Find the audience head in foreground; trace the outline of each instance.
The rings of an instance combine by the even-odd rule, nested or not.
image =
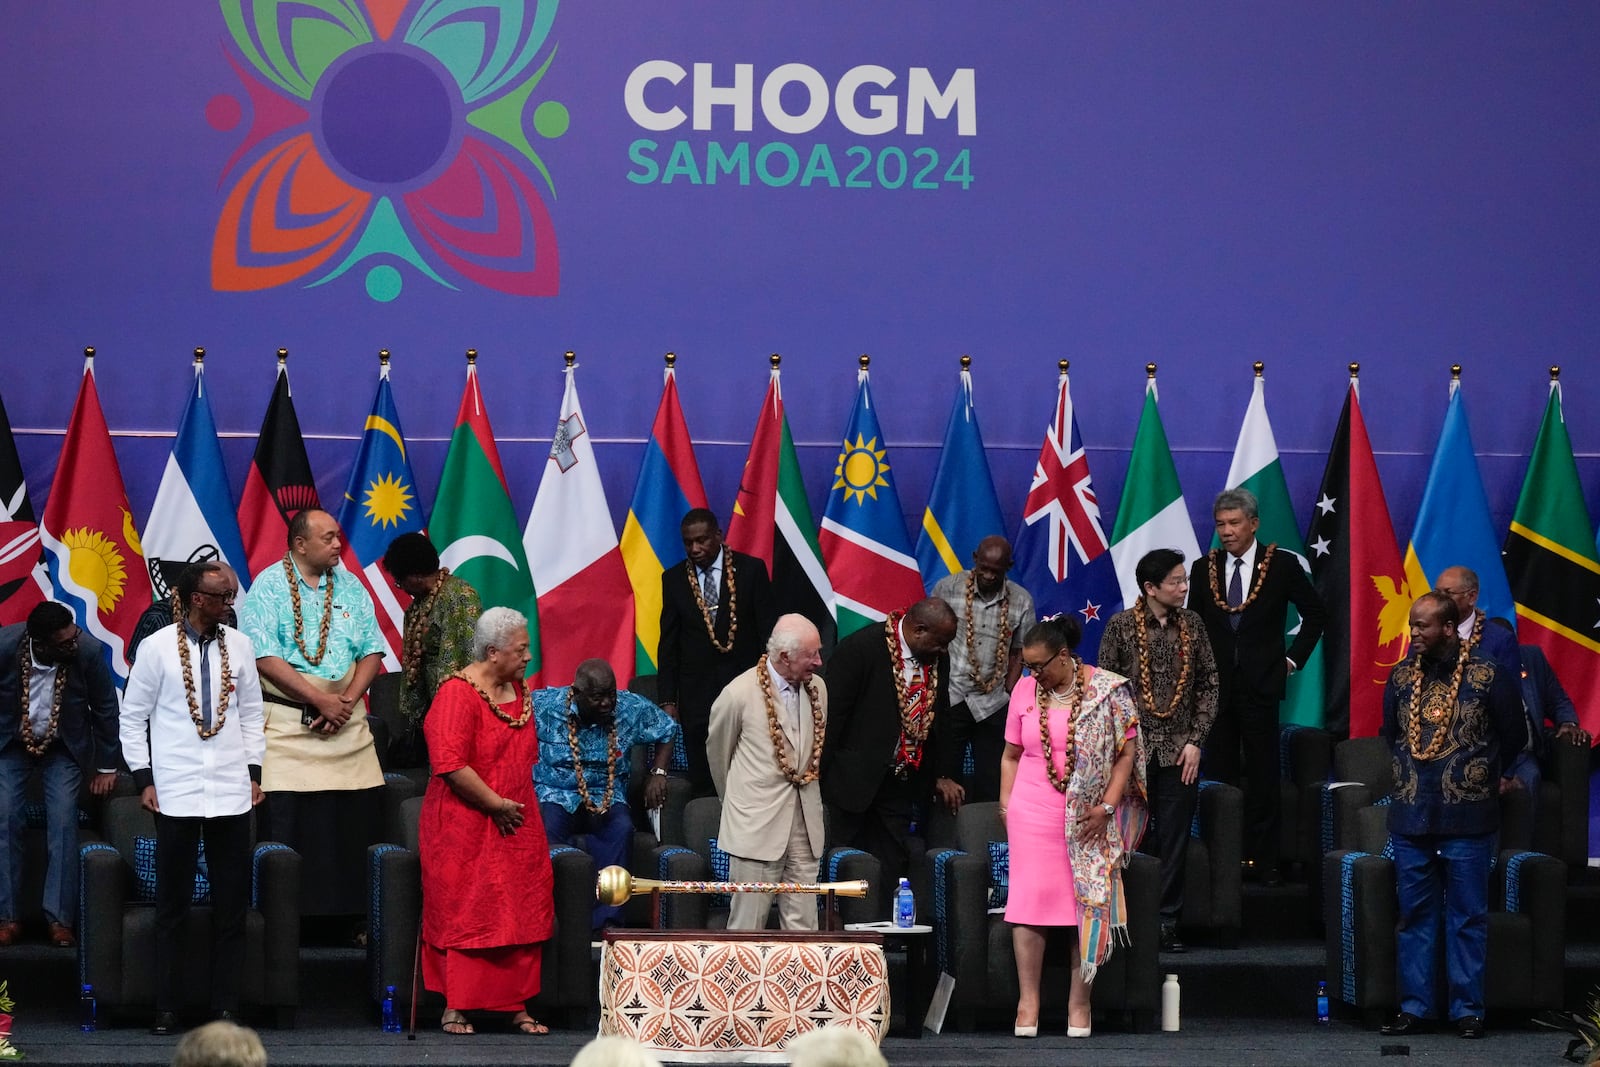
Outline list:
[[[177,1044],[171,1067],[266,1067],[267,1055],[259,1036],[254,1030],[229,1021],[218,1020],[205,1024],[187,1033]]]
[[[591,1041],[580,1050],[572,1061],[571,1067],[661,1067],[661,1061],[642,1045],[628,1037],[612,1035],[598,1037]]]
[[[786,1045],[792,1067],[887,1067],[887,1061],[873,1041],[860,1031],[839,1026],[824,1026],[798,1036]]]

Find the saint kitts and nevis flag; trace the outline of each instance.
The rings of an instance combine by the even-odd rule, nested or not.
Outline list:
[[[862,357],[856,401],[846,429],[819,535],[822,555],[836,599],[840,638],[921,600],[926,592],[907,536],[884,440],[871,399],[866,357]]]
[[[1110,548],[1124,604],[1133,605],[1142,592],[1135,574],[1139,561],[1146,553],[1159,548],[1178,549],[1191,564],[1199,555],[1198,541],[1186,506],[1159,411],[1154,365],[1148,368],[1145,398],[1119,503]]]
[[[528,671],[531,676],[541,668],[537,601],[518,523],[478,381],[475,351],[469,351],[466,384],[435,497],[429,536],[438,551],[442,565],[476,589],[483,608],[507,606],[527,616],[532,657]]]
[[[973,403],[973,381],[969,366],[971,357],[963,356],[957,392],[915,550],[916,557],[924,585],[930,590],[939,580],[970,567],[978,544],[987,536],[1003,534],[1002,517]]]
[[[120,685],[128,676],[127,646],[140,616],[152,600],[140,542],[95,385],[92,348],[86,355],[80,390],[67,428],[56,473],[43,514],[40,532],[57,600],[71,608],[79,626],[104,644],[107,661]]]
[[[1084,632],[1078,651],[1090,663],[1095,662],[1105,622],[1122,607],[1120,587],[1101,522],[1099,508],[1072,403],[1066,361],[1061,361],[1055,412],[1046,430],[1018,532],[1012,578],[1029,590],[1040,617],[1071,611],[1081,616]]]
[[[542,616],[561,620],[561,625],[541,632],[542,681],[546,684],[570,684],[579,663],[599,656],[611,664],[619,689],[631,682],[636,648],[633,593],[596,464],[592,440],[581,407],[575,379],[576,366],[569,351],[565,371],[565,391],[550,450],[523,537]]]
[[[1391,670],[1406,655],[1409,639],[1410,594],[1366,426],[1361,413],[1354,365],[1351,380],[1329,455],[1307,537],[1313,580],[1328,610],[1328,621],[1321,644],[1326,650],[1326,729],[1353,737],[1375,736],[1381,724],[1383,691]]]
[[[673,365],[675,357],[668,353],[662,393],[620,540],[621,550],[634,597],[635,676],[656,675],[661,613],[661,577],[664,570],[685,559],[681,531],[681,520],[690,509],[709,507],[679,400]]]
[[[811,621],[819,630],[824,655],[832,649],[837,636],[834,594],[824,564],[802,478],[793,439],[783,407],[778,356],[773,355],[769,386],[752,435],[726,540],[731,548],[764,561],[769,571],[776,613],[799,613]]]
[[[425,521],[417,495],[402,428],[389,377],[388,352],[380,353],[380,376],[372,408],[366,419],[348,484],[340,502],[337,520],[344,536],[343,564],[366,588],[374,604],[379,629],[385,641],[385,670],[398,671],[403,653],[404,609],[399,603],[390,580],[380,561],[395,536],[424,530]]]
[[[239,510],[239,525],[246,556],[246,568],[251,579],[286,556],[288,523],[299,511],[321,507],[292,398],[286,366],[287,352],[279,349],[277,377],[242,494]]]
[[[1600,560],[1565,421],[1559,380],[1552,376],[1549,397],[1504,548],[1505,568],[1515,600],[1519,641],[1541,647],[1576,707],[1582,727],[1592,735],[1600,734],[1600,634],[1596,619],[1600,612]]]
[[[24,622],[31,609],[51,595],[51,585],[41,546],[38,522],[28,494],[25,478],[4,404],[0,400],[0,626]]]

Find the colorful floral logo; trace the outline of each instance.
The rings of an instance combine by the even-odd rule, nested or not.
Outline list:
[[[220,0],[232,47],[226,51],[247,98],[250,122],[246,136],[223,167],[219,185],[227,190],[212,244],[212,286],[219,291],[257,291],[295,284],[309,289],[364,270],[366,292],[376,301],[393,301],[401,292],[404,266],[450,290],[475,285],[518,296],[551,296],[560,288],[556,234],[539,184],[554,199],[554,184],[530,137],[558,138],[569,128],[568,110],[556,100],[531,101],[557,50],[549,40],[558,0]],[[244,120],[245,102],[224,93],[208,101],[206,119],[218,131],[233,130]]]

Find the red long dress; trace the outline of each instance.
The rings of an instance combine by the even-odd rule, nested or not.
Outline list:
[[[435,777],[429,781],[420,818],[419,841],[423,893],[422,950],[423,978],[427,988],[444,994],[450,1009],[519,1012],[540,989],[541,943],[551,936],[553,924],[552,875],[548,846],[532,783],[532,768],[538,757],[538,739],[533,720],[517,730],[495,715],[470,684],[453,678],[443,683],[423,723]],[[495,793],[523,804],[524,823],[513,835],[502,836],[489,816],[465,804],[440,776],[469,766]],[[499,708],[514,720],[521,714],[521,694]]]

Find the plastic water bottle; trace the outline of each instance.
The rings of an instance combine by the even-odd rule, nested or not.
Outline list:
[[[901,877],[895,893],[894,910],[894,923],[896,927],[907,928],[915,926],[915,904],[912,890],[907,878]]]
[[[85,1032],[95,1032],[97,1028],[96,1011],[96,998],[92,984],[85,983],[80,988],[80,1031]]]
[[[1178,1032],[1180,1028],[1180,988],[1177,974],[1170,973],[1166,975],[1162,987],[1161,1010],[1161,1028],[1163,1032]]]
[[[1316,1002],[1316,1023],[1320,1026],[1328,1026],[1330,1022],[1330,1008],[1325,979],[1318,982]]]
[[[387,985],[382,1003],[382,1031],[388,1033],[399,1033],[402,1029],[396,1009],[395,997],[396,993],[395,986]]]

